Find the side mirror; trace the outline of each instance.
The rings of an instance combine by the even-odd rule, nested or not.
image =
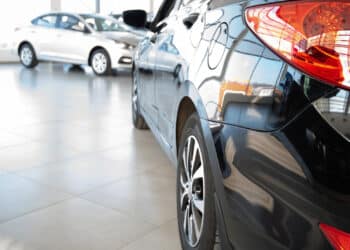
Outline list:
[[[146,27],[147,19],[147,13],[143,10],[129,10],[123,12],[123,19],[126,24],[132,26],[136,28],[144,28]]]

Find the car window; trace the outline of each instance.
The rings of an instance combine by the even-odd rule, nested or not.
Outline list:
[[[49,28],[53,28],[56,27],[57,19],[57,15],[49,15],[41,17],[40,17],[36,19],[32,22],[35,25]]]
[[[70,30],[82,32],[84,31],[85,27],[84,23],[82,22],[77,18],[73,16],[66,15],[62,15],[58,26],[62,29]]]
[[[86,15],[81,15],[81,16],[85,21],[86,23],[92,27],[95,31],[102,32],[112,32],[116,31],[117,32],[123,32],[127,31],[126,27],[125,27],[121,24],[110,19],[105,18]]]

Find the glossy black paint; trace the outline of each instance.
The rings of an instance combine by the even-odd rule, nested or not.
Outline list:
[[[244,20],[244,11],[247,7],[276,1],[193,0],[186,6],[181,4],[165,19],[153,24],[155,33],[141,43],[135,56],[135,68],[140,86],[140,98],[143,116],[166,152],[175,164],[177,160],[177,119],[182,111],[183,103],[190,101],[194,106],[201,119],[216,187],[217,208],[221,237],[229,242],[222,248],[247,249],[332,249],[318,227],[319,223],[323,222],[350,233],[350,124],[350,91],[338,89],[309,77],[285,63],[268,49],[247,27]]]

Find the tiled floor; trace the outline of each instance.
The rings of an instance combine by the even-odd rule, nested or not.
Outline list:
[[[68,66],[47,64],[42,64],[33,71],[27,70],[18,65],[0,65],[0,250],[94,250],[110,250],[114,249],[133,250],[143,249],[164,250],[180,249],[177,229],[175,199],[175,171],[150,132],[134,130],[131,123],[130,102],[130,77],[124,73],[115,77],[97,78],[90,72],[71,72]]]

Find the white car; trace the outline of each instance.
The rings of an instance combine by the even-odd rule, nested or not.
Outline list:
[[[16,44],[14,53],[18,54],[23,65],[28,68],[32,68],[36,66],[39,61],[51,61],[69,63],[76,65],[89,65],[97,75],[106,75],[110,73],[112,69],[123,68],[130,68],[132,64],[133,51],[135,47],[135,43],[130,43],[126,40],[121,41],[113,32],[118,30],[118,24],[111,19],[92,15],[81,15],[69,13],[50,13],[38,17],[33,20],[30,26],[16,29]]]

